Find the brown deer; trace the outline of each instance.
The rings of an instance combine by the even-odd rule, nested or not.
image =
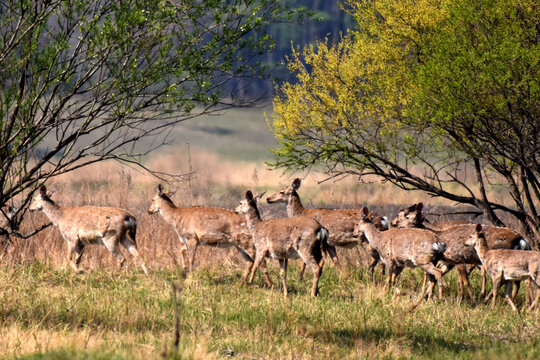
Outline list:
[[[240,214],[245,214],[247,225],[251,233],[256,250],[255,260],[249,281],[251,283],[257,269],[265,257],[271,257],[279,260],[281,277],[284,295],[287,296],[286,277],[288,259],[300,259],[312,269],[314,275],[311,295],[316,297],[319,291],[318,282],[323,270],[322,249],[327,248],[328,230],[317,221],[308,217],[297,217],[270,219],[265,221],[261,219],[256,202],[251,191],[247,191],[245,197],[234,211]]]
[[[282,189],[276,193],[267,197],[267,203],[286,203],[286,209],[289,217],[301,216],[310,217],[315,219],[328,229],[330,234],[328,242],[328,249],[325,249],[331,257],[335,264],[337,261],[337,254],[336,247],[352,248],[358,245],[362,246],[372,259],[368,267],[370,276],[373,280],[375,266],[379,263],[380,259],[375,249],[368,243],[363,243],[353,236],[355,226],[362,218],[362,211],[359,209],[324,209],[304,208],[297,192],[301,184],[301,180],[296,178],[291,185]],[[371,213],[372,220],[381,230],[388,229],[388,222],[385,217],[381,217]],[[303,267],[300,272],[303,273]]]
[[[89,206],[71,207],[63,207],[55,203],[51,198],[54,192],[47,192],[46,186],[42,186],[29,207],[29,211],[42,211],[60,231],[68,246],[67,257],[72,267],[77,271],[83,254],[84,248],[87,244],[96,244],[105,246],[110,253],[115,257],[121,268],[126,260],[119,249],[119,243],[124,246],[140,264],[145,274],[148,275],[148,271],[137,249],[136,236],[137,222],[135,218],[126,211],[118,208]]]
[[[3,249],[2,249],[0,257],[2,257],[7,253],[9,245],[11,244],[10,235],[11,231],[12,231],[10,223],[14,217],[17,209],[10,205],[2,206],[0,210],[0,237],[2,244]]]
[[[365,207],[362,212],[364,216],[360,222],[355,226],[354,235],[357,237],[361,237],[363,241],[367,241],[377,250],[381,260],[385,263],[387,271],[387,279],[386,290],[389,291],[394,284],[396,279],[405,267],[418,267],[428,274],[429,286],[426,294],[429,300],[432,295],[435,283],[438,282],[439,298],[442,298],[442,272],[435,265],[438,260],[442,257],[446,247],[443,241],[442,243],[432,231],[411,228],[405,229],[392,228],[385,231],[380,231],[368,217],[369,211]]]
[[[188,271],[192,271],[198,245],[214,247],[235,247],[247,264],[242,279],[242,283],[246,280],[254,263],[255,248],[252,242],[250,233],[246,225],[245,217],[229,209],[204,206],[176,207],[171,198],[176,191],[164,192],[163,186],[160,184],[148,210],[149,215],[159,212],[164,220],[173,227],[178,236],[181,246],[180,252],[183,268],[187,271],[185,255],[191,249]],[[262,266],[265,279],[268,286],[272,285],[264,262]]]
[[[504,281],[506,286],[505,293],[505,299],[516,313],[517,309],[512,299],[511,293],[513,282],[525,280],[529,280],[535,287],[537,291],[536,297],[528,309],[529,311],[535,308],[538,303],[540,296],[540,252],[532,251],[501,249],[494,250],[489,248],[485,233],[482,230],[482,225],[478,224],[475,228],[475,231],[465,243],[468,246],[472,246],[489,274],[493,281],[493,298],[491,308],[495,307],[498,290]]]
[[[423,213],[423,203],[418,203],[406,209],[400,210],[395,218],[392,220],[391,225],[400,228],[417,228],[429,230],[435,232],[441,241],[445,242],[447,246],[442,263],[443,276],[455,266],[458,273],[458,298],[462,299],[464,288],[466,291],[473,302],[475,300],[470,286],[469,275],[466,264],[481,266],[480,260],[471,247],[465,246],[465,242],[475,231],[476,224],[449,221],[447,222],[425,223],[425,217]],[[520,235],[510,229],[506,228],[490,226],[485,226],[486,236],[489,247],[493,249],[513,249],[530,250],[530,243]],[[484,297],[486,286],[486,276],[485,271],[482,267],[482,282],[481,297]]]
[[[404,209],[401,209],[389,225],[400,228],[409,227],[423,228],[435,231],[443,231],[458,225],[471,224],[469,221],[465,220],[444,221],[436,222],[429,222],[426,218],[423,212],[423,203],[420,202]]]

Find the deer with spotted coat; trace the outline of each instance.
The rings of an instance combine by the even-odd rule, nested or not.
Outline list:
[[[172,226],[176,233],[181,244],[180,254],[184,270],[192,271],[196,252],[199,245],[224,248],[235,247],[247,264],[242,279],[242,283],[246,281],[254,262],[255,250],[244,216],[237,214],[232,210],[228,209],[206,206],[177,207],[170,198],[174,196],[175,191],[165,192],[162,185],[160,184],[148,210],[148,214],[160,213],[164,221]],[[264,261],[262,267],[266,283],[271,287],[272,284]],[[190,250],[188,269],[186,255]]]
[[[288,217],[302,216],[314,218],[329,230],[328,246],[325,250],[331,257],[333,261],[337,264],[337,254],[336,247],[351,248],[360,245],[371,258],[368,269],[371,278],[373,279],[375,266],[380,262],[380,258],[375,248],[368,243],[363,243],[353,236],[355,226],[363,217],[361,209],[332,209],[304,208],[297,192],[301,184],[301,180],[296,178],[291,185],[282,189],[276,193],[267,197],[267,203],[285,203]],[[386,218],[369,213],[372,220],[380,230],[384,230],[388,229],[388,222]],[[305,264],[300,271],[302,276]]]
[[[501,249],[494,250],[489,248],[486,238],[486,234],[482,231],[482,225],[478,224],[475,228],[475,231],[465,243],[465,245],[473,247],[480,260],[493,280],[493,296],[491,308],[495,307],[498,290],[504,281],[505,285],[505,298],[514,312],[518,311],[512,299],[511,293],[513,285],[513,282],[527,280],[531,282],[536,289],[536,297],[528,309],[530,311],[536,307],[540,298],[540,252],[532,251]]]
[[[474,297],[469,280],[469,272],[466,265],[473,265],[482,266],[481,262],[474,250],[470,247],[466,247],[465,243],[470,236],[474,234],[476,225],[465,221],[453,221],[437,222],[433,223],[427,222],[423,213],[423,204],[419,203],[399,211],[396,217],[392,220],[391,225],[398,228],[418,228],[433,231],[447,246],[445,253],[444,259],[441,259],[443,275],[455,267],[458,273],[458,298],[462,299],[464,288],[473,302]],[[531,246],[528,240],[524,239],[521,235],[508,228],[491,226],[484,226],[486,240],[490,249],[511,249],[530,250]],[[485,269],[481,266],[482,276],[482,287],[480,296],[484,298],[486,289],[486,276]],[[516,293],[519,286],[519,282],[516,287]],[[490,292],[488,299],[492,294]]]
[[[389,291],[394,284],[396,279],[405,267],[418,267],[428,274],[429,286],[426,293],[428,300],[432,295],[436,281],[438,284],[439,298],[442,298],[442,272],[434,265],[443,255],[446,247],[445,243],[440,241],[434,233],[430,231],[410,228],[406,229],[391,228],[385,231],[380,231],[368,217],[369,213],[368,208],[362,209],[363,216],[362,220],[356,225],[354,232],[354,236],[370,243],[377,251],[387,270],[387,279],[386,290]]]
[[[67,253],[68,260],[73,269],[77,271],[86,245],[91,244],[103,245],[114,256],[121,268],[126,260],[119,249],[119,243],[124,246],[140,264],[145,274],[149,275],[146,266],[137,249],[136,237],[137,223],[136,218],[123,209],[108,207],[85,206],[73,207],[63,207],[55,203],[51,198],[54,192],[48,192],[45,186],[42,186],[29,207],[29,211],[42,211],[54,225],[58,227],[68,246]]]
[[[236,208],[235,212],[245,215],[247,222],[256,250],[255,260],[249,281],[251,283],[257,269],[266,256],[279,260],[280,266],[280,274],[282,282],[284,296],[287,296],[286,276],[288,259],[300,259],[311,268],[314,274],[311,295],[316,297],[319,293],[318,282],[323,270],[322,250],[327,247],[329,231],[317,221],[308,217],[295,217],[271,219],[262,221],[255,199],[251,191],[247,191],[244,198]]]

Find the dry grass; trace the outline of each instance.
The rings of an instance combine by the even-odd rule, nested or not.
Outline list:
[[[365,254],[356,250],[340,251],[345,268],[341,276],[331,267],[327,267],[321,280],[322,296],[314,301],[309,298],[307,281],[299,282],[294,263],[289,274],[291,297],[283,300],[279,291],[265,288],[259,277],[253,286],[239,287],[238,283],[244,264],[235,250],[199,247],[196,261],[197,271],[183,282],[181,302],[181,339],[178,351],[171,344],[174,309],[171,298],[170,282],[182,282],[177,261],[178,240],[174,232],[158,215],[150,215],[146,212],[159,180],[114,163],[103,163],[54,179],[47,187],[56,189],[55,201],[64,206],[90,205],[123,207],[138,219],[137,244],[152,273],[147,279],[125,251],[128,265],[119,271],[109,253],[102,247],[88,246],[80,266],[85,270],[80,276],[65,267],[65,245],[57,228],[51,227],[28,240],[16,239],[2,256],[0,271],[0,323],[0,356],[38,358],[160,358],[222,358],[231,356],[244,359],[389,358],[512,357],[523,352],[524,358],[538,356],[539,312],[516,318],[502,303],[494,313],[482,305],[457,304],[452,296],[422,305],[413,315],[406,311],[416,301],[422,276],[418,271],[406,271],[400,281],[401,295],[386,295],[380,283],[370,283],[364,267]],[[266,169],[262,163],[240,162],[197,151],[189,157],[179,152],[158,155],[148,163],[157,170],[173,173],[195,172],[191,180],[169,185],[179,188],[174,200],[179,206],[201,204],[234,208],[247,189],[272,192],[290,183],[293,178]],[[434,202],[422,193],[407,193],[379,184],[358,184],[353,179],[319,184],[323,177],[311,173],[303,182],[300,193],[306,207],[317,206],[346,208],[368,206],[391,218],[401,207],[420,201],[430,205],[433,211],[442,211],[448,204]],[[27,213],[22,232],[39,226],[47,221],[44,215]],[[261,203],[263,217],[285,216],[284,206]],[[271,264],[272,278],[278,279],[277,266]]]

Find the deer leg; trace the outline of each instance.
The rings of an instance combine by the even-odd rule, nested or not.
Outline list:
[[[526,281],[526,304],[531,304],[533,301],[534,294],[533,289],[534,282],[532,280],[528,279]]]
[[[280,276],[282,281],[282,285],[283,289],[284,297],[287,297],[288,293],[287,295],[286,277],[288,260],[287,258],[283,259],[279,259],[280,269]]]
[[[465,264],[460,264],[456,266],[456,269],[458,273],[458,296],[460,300],[463,298],[464,293],[464,289],[466,290],[472,302],[476,301],[475,300],[470,284],[469,279],[469,273]]]
[[[138,251],[136,243],[126,237],[122,240],[122,245],[130,252],[135,259],[141,266],[146,276],[150,275],[149,274],[146,266],[144,261],[140,255]]]
[[[77,273],[79,270],[79,266],[82,256],[83,251],[83,247],[80,243],[79,241],[75,241],[67,240],[67,258],[70,265]],[[75,261],[73,261],[74,256],[75,254]]]
[[[267,253],[266,249],[265,251],[257,251],[254,263],[252,268],[250,277],[248,282],[251,284],[253,281],[254,276],[257,270],[263,261]]]
[[[399,275],[400,275],[404,268],[399,266],[394,266],[394,268],[392,272],[389,271],[389,275],[391,275],[391,286],[395,286],[396,281]]]
[[[105,246],[109,251],[115,258],[120,268],[122,268],[125,262],[125,258],[124,257],[119,250],[119,244],[116,238],[114,237],[110,237],[108,238],[103,238],[102,241]]]
[[[511,307],[514,312],[518,312],[518,310],[512,300],[513,281],[505,281],[505,299]]]
[[[442,286],[443,288],[442,279],[442,271],[438,268],[432,263],[427,264],[418,266],[426,273],[430,283],[427,294],[429,300],[433,292],[434,284],[435,286],[435,280],[438,284],[439,299],[442,299]]]
[[[267,267],[267,262],[264,258],[260,266],[263,272],[264,279],[268,287],[272,287],[273,285],[271,279],[270,279]]]
[[[494,277],[493,278],[493,291],[492,289],[493,297],[492,302],[491,309],[494,309],[496,302],[497,295],[500,288],[502,284],[502,274],[499,274]]]
[[[427,300],[430,300],[432,297],[435,284],[437,281],[435,276],[431,274],[425,273],[429,283],[428,288],[425,294],[427,296]],[[440,290],[440,281],[439,283],[439,299],[441,298],[442,294]]]
[[[511,295],[512,300],[515,300],[519,291],[520,287],[520,281],[515,281],[514,284]]]
[[[253,266],[254,261],[252,257],[244,250],[240,247],[239,246],[235,246],[237,250],[238,250],[244,261],[246,261],[246,268],[242,276],[241,284],[245,283]]]
[[[374,274],[377,263],[378,265],[379,260],[375,258],[372,258],[372,260],[369,265],[368,268],[368,273],[370,277],[371,281],[374,281]]]
[[[300,251],[299,254],[305,264],[309,265],[309,266],[313,272],[313,278],[311,296],[314,297],[318,295],[319,293],[318,283],[321,275],[322,275],[322,271],[324,262],[318,263],[314,257],[304,251]]]
[[[390,287],[391,287],[394,274],[395,265],[391,260],[387,265],[387,269],[388,273],[387,274],[387,278],[386,289],[385,289],[387,293],[390,292]]]
[[[303,278],[306,266],[306,263],[302,261],[299,275],[299,279],[302,280],[303,280]]]
[[[531,304],[527,310],[528,311],[530,311],[534,309],[537,305],[540,299],[540,287],[537,281],[533,280],[531,281],[530,281],[534,286],[536,289],[536,295],[535,299]]]
[[[192,272],[196,254],[198,246],[199,246],[199,239],[195,236],[194,240],[194,244],[193,249],[190,256],[189,261],[189,271]]]
[[[182,262],[183,271],[186,272],[188,271],[186,256],[187,251],[188,253],[188,248],[186,240],[177,232],[177,233],[181,246],[179,250],[181,262]]]
[[[486,290],[487,277],[486,270],[484,266],[480,266],[482,280],[482,284],[480,296],[483,297],[485,296]]]

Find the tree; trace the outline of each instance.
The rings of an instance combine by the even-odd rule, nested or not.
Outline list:
[[[50,1],[8,0],[0,3],[0,205],[9,204],[19,195],[23,200],[9,227],[16,229],[27,207],[33,191],[50,178],[90,164],[110,159],[142,166],[141,157],[166,143],[169,130],[179,122],[209,112],[247,104],[222,91],[232,78],[265,76],[265,67],[256,58],[272,49],[273,41],[263,30],[270,22],[281,20],[293,20],[302,14],[282,9],[275,0],[220,0],[210,1],[170,0],[123,1],[109,0],[92,1],[88,0]],[[134,147],[144,138],[154,139],[152,144],[143,149]]]
[[[331,174],[376,175],[406,190],[423,190],[432,195],[475,207],[496,225],[513,218],[537,244],[540,237],[540,219],[538,213],[540,205],[540,75],[540,8],[533,0],[483,0],[472,2],[464,0],[411,1],[372,0],[368,1],[346,1],[345,5],[357,22],[358,28],[350,31],[336,43],[321,42],[293,52],[287,65],[297,80],[277,86],[272,123],[279,142],[274,166],[294,170],[318,167]],[[503,194],[510,192],[510,201]]]

